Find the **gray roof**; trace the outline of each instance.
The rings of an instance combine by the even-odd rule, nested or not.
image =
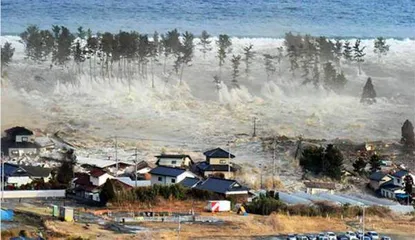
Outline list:
[[[194,178],[186,177],[185,179],[180,182],[180,184],[186,187],[192,188],[193,187],[200,181],[198,178]]]
[[[369,176],[369,178],[370,180],[379,181],[384,177],[387,175],[387,174],[380,171],[378,171],[373,173]]]
[[[395,177],[401,178],[405,176],[409,173],[407,170],[400,170],[396,172],[391,175]]]
[[[230,154],[230,158],[235,158],[235,155],[231,154],[228,152],[220,148],[217,148],[210,150],[203,153],[206,157],[213,158],[228,158]]]
[[[227,171],[229,170],[229,166],[227,164],[223,165],[211,165],[207,162],[205,161],[201,162],[200,161],[197,165],[197,168],[204,172],[205,171]],[[237,171],[239,169],[235,167],[237,166],[235,165],[234,165],[230,167],[230,171],[233,172]]]
[[[37,166],[20,166],[25,170],[26,170],[29,176],[36,177],[48,177],[50,174],[52,170],[53,169],[47,168],[45,168]]]
[[[187,157],[191,159],[192,158],[188,155],[180,154],[163,154],[155,156],[157,158],[175,158],[180,159],[185,158]]]
[[[198,189],[210,191],[217,193],[224,194],[227,192],[238,191],[247,191],[250,189],[239,184],[236,180],[225,179],[210,177],[209,178],[202,182],[194,188]]]
[[[185,169],[176,168],[163,166],[158,166],[150,171],[149,173],[153,175],[157,175],[166,176],[176,177],[180,175],[186,171]]]

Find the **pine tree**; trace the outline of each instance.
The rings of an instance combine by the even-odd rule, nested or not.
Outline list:
[[[415,146],[414,128],[411,122],[407,119],[404,123],[401,129],[401,134],[402,136],[401,141],[405,146],[406,147],[411,148],[415,147]]]
[[[409,196],[413,196],[411,195],[415,192],[413,190],[414,180],[410,174],[407,174],[404,178],[404,182],[403,180],[405,187],[405,193],[409,195]]]
[[[381,162],[379,156],[376,154],[375,154],[371,156],[369,161],[370,167],[371,172],[375,172],[381,169]]]
[[[85,59],[83,53],[83,49],[82,51],[81,46],[78,40],[75,44],[74,50],[73,51],[74,61],[77,65],[78,67],[78,71],[79,75],[81,73],[81,69],[80,64],[81,62],[85,61]]]
[[[232,74],[232,86],[238,88],[239,88],[238,80],[237,79],[239,76],[239,68],[241,57],[240,55],[234,56],[236,55],[233,55],[231,60],[232,64],[233,73]]]
[[[331,144],[329,144],[325,150],[322,162],[322,173],[327,176],[337,180],[340,180],[341,178],[343,166],[343,159],[344,159],[343,155],[340,150],[335,147]]]
[[[180,85],[182,81],[183,72],[185,64],[186,65],[190,65],[188,64],[192,61],[194,52],[194,35],[191,33],[186,31],[183,35],[183,43],[181,49],[181,56],[177,58],[180,62],[181,66],[180,81]]]
[[[342,55],[343,44],[342,43],[339,39],[336,39],[336,41],[334,47],[334,52],[335,62],[338,68],[340,68],[341,59]]]
[[[375,52],[378,56],[378,57],[379,62],[382,56],[383,55],[387,55],[390,46],[386,44],[386,39],[382,37],[378,37],[374,42],[374,54]]]
[[[314,173],[317,174],[321,172],[322,160],[324,152],[324,148],[320,147],[316,147],[312,146],[313,147],[308,147],[303,150],[299,162],[300,166],[301,166],[305,169]]]
[[[267,76],[267,80],[270,81],[272,76],[275,74],[276,70],[276,69],[275,65],[274,60],[276,57],[269,54],[263,54],[265,67],[266,72]]]
[[[107,180],[102,187],[100,194],[99,193],[100,201],[101,203],[105,204],[115,199],[116,195],[115,187],[111,179],[107,179]]]
[[[84,31],[82,26],[81,26],[77,28],[78,32],[77,35],[80,39],[84,39],[87,35],[87,32]]]
[[[229,36],[225,34],[221,34],[220,36],[219,34],[219,39],[216,43],[218,47],[219,68],[221,74],[221,70],[226,58],[228,53],[230,52],[230,48],[232,44],[232,43]]]
[[[15,48],[12,48],[12,47],[11,43],[7,42],[5,42],[5,43],[1,48],[1,67],[2,69],[10,63],[14,54],[15,50]]]
[[[343,49],[343,56],[345,60],[349,63],[352,61],[353,61],[353,54],[352,56],[353,50],[351,44],[348,40],[344,43],[343,47],[344,51]]]
[[[283,59],[284,55],[283,53],[284,51],[283,47],[279,47],[277,48],[278,54],[274,57],[276,57],[279,68],[279,74],[281,74],[281,63]]]
[[[326,62],[328,63],[325,63],[323,68],[324,74],[324,85],[330,89],[335,89],[336,85],[335,86],[336,78],[336,72],[331,62]]]
[[[210,45],[212,41],[210,39],[211,36],[204,30],[201,35],[200,40],[199,46],[200,45],[202,46],[201,51],[203,54],[204,59],[205,57],[207,52],[211,51],[212,49],[211,45]]]
[[[365,47],[360,47],[361,41],[360,39],[357,39],[354,46],[353,47],[353,53],[354,51],[353,60],[356,61],[358,63],[359,75],[361,75],[361,63],[364,62],[364,57],[366,54],[364,52]]]
[[[73,177],[74,172],[73,170],[73,166],[74,164],[70,161],[63,161],[61,165],[58,170],[57,177],[58,182],[65,185],[69,184],[69,183]]]
[[[363,89],[363,91],[360,102],[362,103],[366,103],[371,104],[376,102],[376,92],[372,83],[372,81],[370,77],[369,77]]]
[[[250,44],[249,45],[243,48],[244,54],[245,69],[245,73],[248,78],[250,71],[250,66],[254,57],[255,53],[255,52],[252,51],[254,45]]]
[[[25,53],[27,58],[37,62],[43,61],[44,60],[42,44],[43,43],[39,28],[35,25],[29,25],[25,31],[25,32],[21,33],[20,36],[25,46]]]
[[[338,91],[343,89],[347,82],[347,80],[345,75],[343,71],[342,71],[336,75],[334,86],[335,90]]]
[[[299,67],[297,60],[298,60],[298,50],[293,44],[288,50],[288,54],[290,65],[290,71],[291,71],[293,76],[295,76],[295,72]]]
[[[358,160],[356,160],[353,164],[354,172],[359,173],[357,174],[361,174],[363,173],[365,168],[366,168],[367,162],[361,157],[359,157]]]
[[[109,65],[111,61],[111,57],[113,52],[113,47],[114,37],[112,33],[106,32],[102,35],[101,40],[101,48],[104,55],[104,61],[107,75],[109,78],[110,73],[109,72]]]
[[[74,37],[70,32],[68,28],[61,26],[59,32],[55,33],[59,37],[55,38],[55,48],[52,54],[52,62],[57,63],[55,64],[64,65],[69,59],[70,54],[71,56],[71,48]]]

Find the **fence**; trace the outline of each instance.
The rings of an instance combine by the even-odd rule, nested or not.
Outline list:
[[[56,197],[60,197],[64,198],[66,194],[66,190],[62,189],[64,190],[17,190],[1,191],[1,195],[4,199],[23,198],[39,198]]]
[[[128,223],[137,222],[190,222],[222,222],[223,220],[214,217],[198,216],[189,215],[187,216],[168,216],[146,217],[141,216],[133,217],[115,217],[114,220],[116,222]]]

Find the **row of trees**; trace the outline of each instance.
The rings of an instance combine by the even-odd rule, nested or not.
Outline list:
[[[163,64],[163,74],[167,74],[167,66],[170,62],[172,68],[181,82],[185,67],[191,66],[196,47],[194,39],[195,35],[189,32],[181,33],[174,29],[163,34],[155,33],[151,36],[133,31],[129,32],[121,31],[115,34],[109,32],[92,34],[90,29],[85,31],[82,27],[78,28],[76,33],[72,33],[69,29],[63,26],[52,26],[51,30],[42,30],[32,24],[20,35],[25,46],[26,57],[36,62],[51,61],[51,67],[55,65],[68,66],[70,61],[73,61],[74,70],[79,73],[86,73],[84,65],[89,65],[89,74],[92,80],[99,76],[105,79],[116,78],[121,81],[126,81],[131,85],[132,78],[137,77],[143,81],[148,80],[148,69],[150,67],[152,87],[154,87],[154,66]],[[309,35],[294,35],[288,32],[285,36],[284,47],[278,47],[276,54],[263,54],[264,69],[270,81],[276,73],[281,74],[282,64],[289,63],[289,69],[295,77],[298,72],[304,83],[312,82],[316,85],[322,84],[331,89],[338,90],[344,87],[347,81],[340,67],[342,58],[347,62],[357,62],[359,66],[364,61],[365,49],[357,39],[353,46],[348,40],[344,43],[339,40],[334,42],[324,37],[313,37]],[[214,82],[218,84],[223,81],[223,66],[229,61],[232,72],[231,82],[233,87],[239,87],[238,82],[241,76],[241,63],[244,63],[245,78],[249,77],[253,61],[257,55],[252,44],[247,45],[241,49],[243,54],[232,54],[232,42],[229,36],[225,34],[220,34],[214,43],[217,48],[218,74],[214,76]],[[205,31],[200,34],[199,49],[204,55],[213,50],[211,36]],[[375,52],[380,56],[385,55],[389,49],[384,38],[378,38],[375,42]],[[5,46],[6,52],[12,52],[10,46]]]
[[[304,169],[314,173],[315,174],[320,174],[337,180],[341,180],[343,165],[343,156],[340,150],[330,143],[326,148],[320,147],[311,146],[304,149],[300,158],[300,165]]]

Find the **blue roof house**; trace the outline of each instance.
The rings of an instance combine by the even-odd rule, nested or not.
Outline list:
[[[182,181],[186,178],[196,178],[196,175],[191,172],[184,169],[171,167],[163,166],[158,166],[150,171],[151,177],[151,185],[158,184],[164,185],[180,183]]]

